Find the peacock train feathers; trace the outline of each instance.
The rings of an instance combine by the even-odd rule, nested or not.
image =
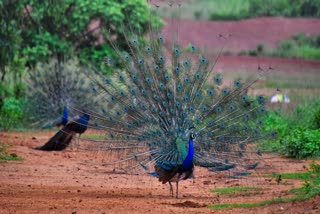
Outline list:
[[[169,44],[159,30],[150,25],[150,31],[147,38],[140,36],[133,26],[126,26],[127,31],[125,35],[124,41],[118,41],[111,36],[109,41],[117,57],[106,56],[105,62],[113,72],[113,76],[105,76],[100,73],[90,77],[94,84],[93,90],[97,98],[104,103],[112,104],[113,108],[102,108],[97,111],[87,111],[95,122],[95,127],[105,132],[104,139],[95,141],[104,141],[103,146],[99,148],[118,152],[120,158],[115,163],[127,168],[126,170],[135,172],[141,169],[156,177],[163,183],[169,183],[172,196],[172,182],[176,182],[177,188],[176,196],[178,197],[178,181],[192,177],[194,166],[204,167],[213,172],[228,170],[232,171],[235,177],[250,174],[250,170],[257,167],[262,154],[255,146],[250,145],[276,133],[262,133],[263,120],[261,119],[266,114],[265,97],[248,95],[248,90],[268,72],[260,68],[256,76],[246,80],[236,79],[229,85],[223,84],[223,79],[221,75],[215,72],[214,67],[220,54],[216,55],[203,51],[195,45],[191,45],[186,50],[178,44],[178,34],[173,35],[173,40]],[[117,44],[126,42],[127,50],[122,52]]]
[[[53,59],[49,64],[38,64],[33,70],[29,72],[27,96],[28,101],[26,109],[30,120],[30,124],[35,127],[50,128],[56,126],[65,126],[68,122],[76,120],[75,118],[82,115],[82,113],[75,112],[72,108],[87,108],[93,110],[99,105],[93,96],[90,96],[91,88],[89,79],[77,67],[77,63],[71,60],[63,63]]]

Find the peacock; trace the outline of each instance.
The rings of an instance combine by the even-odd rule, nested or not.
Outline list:
[[[258,166],[263,154],[254,144],[263,139],[276,136],[276,132],[267,133],[263,132],[263,118],[266,113],[266,98],[262,95],[253,96],[248,94],[254,84],[269,73],[269,69],[258,68],[258,73],[246,79],[236,78],[229,84],[224,84],[222,74],[215,71],[214,67],[221,53],[213,54],[198,47],[194,43],[184,48],[179,45],[178,33],[174,34],[170,43],[161,35],[161,31],[150,24],[148,35],[144,37],[139,34],[140,30],[129,24],[121,27],[125,30],[123,41],[118,41],[114,35],[109,35],[109,42],[113,49],[115,54],[105,57],[104,62],[113,73],[110,77],[101,72],[97,72],[89,77],[94,84],[92,88],[96,98],[110,106],[95,110],[87,109],[95,128],[103,133],[100,139],[91,139],[99,149],[103,149],[118,153],[119,159],[111,163],[124,169],[128,172],[136,172],[141,170],[150,175],[155,177],[164,184],[168,183],[170,187],[170,195],[174,197],[172,182],[176,183],[176,197],[179,197],[178,185],[181,180],[192,178],[195,166],[207,168],[209,172],[230,171],[230,176],[237,177],[248,175]],[[127,47],[125,51],[118,46],[125,43]]]
[[[74,117],[79,117],[83,113],[74,112],[73,107],[93,109],[98,105],[94,97],[90,95],[90,80],[80,71],[81,69],[77,61],[73,60],[69,60],[65,62],[59,62],[54,58],[48,63],[40,63],[28,72],[28,78],[26,78],[27,86],[27,93],[26,112],[29,119],[29,123],[32,127],[39,128],[51,128],[57,126],[65,126],[70,119]]]
[[[70,143],[75,133],[80,134],[75,143],[75,147],[79,147],[79,139],[82,133],[84,133],[89,125],[90,116],[82,112],[80,113],[73,110],[74,107],[81,108],[81,107],[93,110],[98,106],[98,104],[94,97],[90,95],[90,81],[80,70],[79,66],[76,61],[72,60],[61,62],[53,59],[48,63],[43,63],[39,64],[29,72],[29,77],[27,80],[28,83],[26,112],[32,127],[41,128],[43,129],[52,128],[56,126],[62,128],[58,132],[43,145],[35,148],[35,149],[48,151],[55,150],[64,150]]]
[[[65,126],[60,130],[42,146],[34,148],[38,150],[49,151],[58,151],[63,150],[69,145],[75,134],[79,134],[75,147],[79,147],[79,139],[81,135],[82,134],[87,130],[89,119],[90,121],[90,117],[88,114],[84,113],[81,117],[77,118],[72,118],[74,119],[65,124]]]

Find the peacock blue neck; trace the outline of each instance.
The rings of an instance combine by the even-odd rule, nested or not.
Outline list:
[[[90,118],[90,116],[86,114],[85,114],[81,116],[79,120],[79,123],[85,125],[87,125]]]
[[[186,157],[183,162],[182,166],[182,170],[188,170],[192,168],[193,164],[194,149],[193,144],[193,140],[191,137],[189,140],[189,144],[188,153]]]
[[[66,107],[64,107],[63,115],[63,119],[61,120],[63,120],[63,124],[66,124],[68,121],[68,111]]]

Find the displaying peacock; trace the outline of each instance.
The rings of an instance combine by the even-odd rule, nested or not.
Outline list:
[[[82,73],[80,67],[76,61],[72,60],[64,62],[59,62],[54,59],[47,63],[40,63],[34,68],[28,72],[29,75],[27,79],[27,103],[26,109],[30,124],[34,127],[49,128],[59,125],[65,126],[68,121],[72,117],[83,115],[73,110],[74,107],[81,108],[95,109],[98,105],[94,97],[90,95],[90,82],[86,75]]]
[[[176,183],[176,197],[179,197],[178,186],[179,181],[193,177],[194,166],[206,167],[211,172],[230,170],[230,176],[237,177],[247,175],[259,165],[259,161],[262,157],[262,152],[253,145],[262,139],[275,136],[276,132],[268,133],[263,133],[262,129],[263,123],[262,117],[266,114],[265,97],[261,95],[255,97],[248,95],[248,92],[258,80],[262,78],[270,71],[259,68],[257,74],[245,80],[235,79],[231,85],[224,85],[222,75],[214,71],[214,67],[219,57],[220,53],[216,55],[202,50],[193,44],[186,48],[180,47],[178,33],[174,34],[172,42],[168,43],[159,30],[150,24],[150,31],[147,37],[142,37],[134,26],[121,26],[126,32],[123,41],[117,41],[116,36],[111,35],[109,40],[117,57],[106,56],[105,62],[113,72],[113,76],[106,76],[98,72],[90,77],[94,84],[93,90],[99,100],[105,103],[112,104],[112,108],[102,108],[97,111],[86,109],[97,129],[103,131],[104,135],[98,140],[92,138],[93,142],[105,142],[99,148],[117,152],[120,159],[112,163],[120,166],[130,172],[136,172],[141,169],[158,178],[161,183],[170,183],[170,193],[173,197],[172,181]],[[125,43],[127,47],[126,51],[121,51],[118,43]]]
[[[42,63],[37,65],[34,69],[29,72],[27,96],[27,104],[26,109],[31,126],[38,128],[51,128],[57,126],[62,126],[62,128],[50,139],[43,145],[35,148],[37,149],[49,151],[54,150],[63,150],[69,145],[73,137],[77,132],[79,136],[87,129],[90,116],[82,112],[80,113],[73,110],[73,108],[86,108],[93,110],[99,106],[95,97],[90,95],[90,81],[84,73],[80,72],[80,68],[76,61],[59,62],[53,59],[49,64]],[[75,146],[79,145],[79,139]]]

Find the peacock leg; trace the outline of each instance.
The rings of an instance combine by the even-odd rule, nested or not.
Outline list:
[[[77,149],[78,145],[77,147],[79,136],[78,134],[78,138],[76,133],[75,136],[76,134],[75,138],[76,136],[74,143],[72,145],[72,149],[73,151],[77,150]]]
[[[169,180],[169,187],[170,185],[169,194],[171,194],[172,197],[174,197],[173,194],[173,188],[171,182]]]
[[[176,198],[178,199],[179,198],[178,193],[178,183],[179,181],[177,179],[176,184]]]
[[[78,150],[80,146],[80,138],[81,134],[79,134],[78,139],[76,150]]]

